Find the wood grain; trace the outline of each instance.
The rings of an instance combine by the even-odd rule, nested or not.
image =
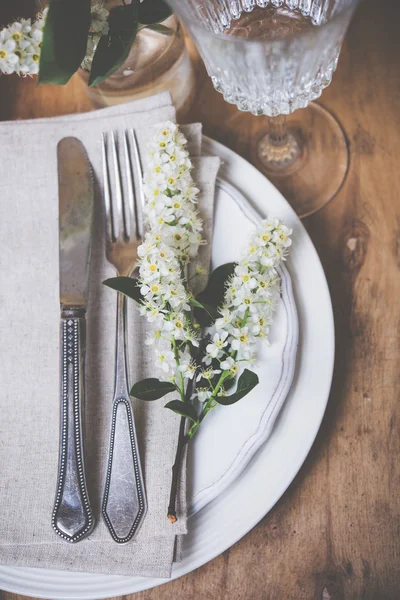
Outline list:
[[[309,457],[291,486],[267,517],[243,539],[222,555],[193,573],[155,589],[135,595],[135,600],[197,599],[245,600],[400,600],[399,541],[400,537],[399,460],[400,451],[399,434],[400,404],[399,400],[400,216],[400,117],[399,36],[400,6],[396,0],[366,0],[361,6],[348,33],[333,83],[323,94],[321,102],[339,118],[347,134],[351,153],[351,165],[346,183],[335,200],[305,223],[321,257],[328,278],[335,312],[337,345],[334,381],[325,419]],[[206,133],[246,157],[250,157],[250,145],[263,120],[238,111],[214,91],[199,61],[198,95],[188,120],[202,120]],[[0,82],[0,119],[35,117],[85,110],[90,107],[77,79],[63,89],[48,87],[35,88],[33,82],[1,77]],[[15,600],[20,597],[3,592],[1,600]]]

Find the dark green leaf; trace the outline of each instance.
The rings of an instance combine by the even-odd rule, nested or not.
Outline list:
[[[203,304],[196,299],[192,298],[194,299],[190,299],[190,304],[195,308],[194,315],[197,321],[202,327],[206,327],[211,325],[220,315],[216,307],[208,304]]]
[[[139,22],[146,25],[151,24],[162,22],[172,14],[172,12],[168,5],[162,0],[145,0],[140,3],[139,10]]]
[[[146,28],[162,34],[165,35],[169,36],[174,35],[175,31],[171,28],[158,23],[154,23],[156,24],[145,25]]]
[[[123,6],[117,6],[110,11],[109,20],[109,31],[107,35],[102,36],[96,50],[93,60],[89,81],[90,86],[98,85],[113,74],[125,61],[128,57],[136,37],[138,26],[138,10],[140,5],[139,0],[132,0],[131,4]]]
[[[58,85],[64,85],[77,70],[85,56],[88,36],[91,20],[90,6],[91,8],[91,0],[51,0],[45,24],[40,59],[39,83],[48,83]]]
[[[222,265],[213,271],[210,276],[207,285],[205,289],[197,295],[196,299],[202,304],[207,304],[216,307],[220,307],[223,302],[227,282],[233,274],[237,263],[227,263]]]
[[[167,403],[165,407],[182,416],[187,418],[196,423],[198,419],[196,411],[192,404],[178,400],[174,400]]]
[[[140,400],[144,400],[149,401],[156,400],[173,391],[176,391],[176,388],[174,384],[170,382],[161,381],[155,378],[149,378],[140,381],[134,384],[130,391],[130,395]]]
[[[253,372],[247,369],[245,369],[239,378],[236,392],[229,396],[221,397],[216,397],[217,402],[222,405],[231,405],[235,403],[241,399],[245,396],[259,383],[259,379],[257,375]]]
[[[140,287],[136,279],[124,276],[120,276],[118,277],[110,278],[104,281],[103,280],[103,284],[123,294],[139,303],[143,303],[143,298],[140,292]]]

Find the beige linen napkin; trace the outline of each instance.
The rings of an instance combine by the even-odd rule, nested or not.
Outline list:
[[[162,407],[166,399],[150,403],[135,403],[134,407],[148,502],[148,512],[137,539],[123,546],[113,542],[100,515],[108,446],[114,373],[115,293],[100,283],[115,273],[105,260],[101,199],[100,193],[96,200],[90,280],[90,295],[88,313],[86,427],[87,473],[89,492],[97,523],[91,536],[74,545],[66,543],[53,532],[51,525],[58,461],[59,415],[59,324],[57,143],[63,136],[76,136],[85,144],[100,192],[101,165],[100,132],[112,129],[119,131],[132,126],[136,131],[142,155],[153,124],[176,118],[168,93],[153,98],[85,114],[0,124],[0,475],[0,564],[31,566],[77,571],[164,577],[170,577],[176,537],[187,532],[185,469],[182,475],[178,505],[178,521],[174,526],[166,519],[172,465],[176,447],[179,417]],[[146,322],[139,316],[134,302],[129,302],[130,383],[154,374],[152,349],[142,344],[146,334]],[[213,157],[195,158],[194,177],[202,190],[199,207],[205,216],[207,238],[211,236],[214,187],[220,159]],[[201,145],[201,125],[190,125],[183,128],[192,156],[199,156]],[[200,259],[206,266],[210,256],[206,254]]]

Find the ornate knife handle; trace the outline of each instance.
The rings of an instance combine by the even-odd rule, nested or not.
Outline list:
[[[53,528],[62,538],[71,543],[78,541],[90,533],[94,525],[94,520],[87,492],[84,462],[83,435],[83,414],[85,383],[85,345],[86,331],[85,312],[81,309],[62,310],[61,317],[61,404],[59,466],[56,496],[52,519]]]

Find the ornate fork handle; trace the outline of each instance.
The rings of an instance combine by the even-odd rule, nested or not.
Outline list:
[[[86,326],[84,310],[64,310],[61,315],[61,429],[58,478],[55,504],[52,517],[52,526],[64,540],[75,543],[90,533],[94,525],[94,520],[88,497],[85,474],[83,440],[82,436],[85,383],[85,348]]]
[[[126,543],[137,533],[143,521],[147,509],[143,478],[140,463],[132,408],[129,394],[127,370],[126,317],[126,298],[118,292],[117,304],[115,381],[110,442],[108,464],[103,502],[103,515],[113,539],[118,543]]]

